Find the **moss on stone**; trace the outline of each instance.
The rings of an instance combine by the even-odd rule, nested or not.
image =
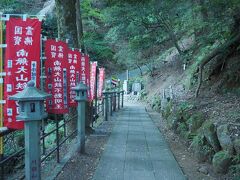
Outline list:
[[[227,150],[230,154],[233,154],[234,152],[234,147],[233,143],[231,139],[231,133],[229,131],[229,125],[225,124],[224,125],[220,125],[217,129],[217,136],[221,146],[223,150]]]
[[[202,125],[204,122],[205,121],[204,116],[201,112],[196,112],[198,113],[194,113],[187,121],[188,127],[190,132],[193,133],[197,131]]]
[[[214,124],[210,121],[208,121],[204,123],[202,127],[203,132],[205,137],[208,142],[213,148],[215,152],[221,151],[219,150],[221,149],[219,141],[217,137],[216,128]]]
[[[232,160],[231,156],[228,151],[221,151],[217,152],[214,156],[212,161],[213,167],[215,172],[218,173],[224,174],[227,173],[228,170]]]
[[[213,149],[207,142],[205,136],[201,133],[200,133],[194,137],[192,142],[191,146],[190,146],[199,162],[204,162],[208,161],[210,162],[214,154],[214,150]]]

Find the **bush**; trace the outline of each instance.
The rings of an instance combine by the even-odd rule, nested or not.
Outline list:
[[[172,112],[173,110],[173,104],[171,100],[167,103],[167,105],[163,111],[162,112],[162,117],[167,120],[169,116],[174,112]]]
[[[152,98],[151,106],[153,110],[160,112],[161,106],[161,99],[159,95],[154,95],[153,100]]]

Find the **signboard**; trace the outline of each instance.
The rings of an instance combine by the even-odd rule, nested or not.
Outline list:
[[[118,79],[114,77],[111,78],[111,84],[114,86],[112,87],[117,87],[118,85]]]
[[[101,98],[103,94],[104,83],[105,79],[105,69],[103,68],[99,68],[99,76],[98,91],[98,97]]]
[[[135,92],[140,92],[141,90],[141,83],[135,82],[132,84],[132,91]]]
[[[126,95],[128,92],[128,80],[124,80],[123,85],[123,90]]]
[[[80,82],[84,83],[88,87],[90,88],[90,70],[89,57],[88,55],[82,54],[81,57],[81,63],[80,78]],[[90,89],[87,92],[88,100],[90,101],[91,94],[90,93]]]
[[[61,41],[57,41],[52,39],[50,39],[46,41],[45,46],[45,52],[46,60],[45,64],[46,84],[46,92],[50,94],[52,94],[52,98],[49,98],[46,103],[48,113],[61,114],[63,114],[68,113],[69,99],[69,91],[68,80],[69,76],[68,67],[68,62],[67,58],[68,52],[68,47],[66,43]]]
[[[17,102],[12,100],[8,100],[9,96],[13,95],[23,90],[26,86],[28,81],[33,80],[38,88],[40,84],[40,44],[41,22],[37,19],[32,19],[28,18],[24,21],[23,19],[19,18],[10,18],[6,25],[6,42],[7,46],[5,56],[4,70],[6,73],[4,84],[4,99],[6,100],[6,104],[4,106],[4,126],[13,129],[23,129],[24,125],[22,121],[16,121],[16,115],[18,114],[19,108]]]
[[[95,61],[96,62],[91,62],[90,78],[90,89],[91,93],[89,94],[91,94],[90,99],[90,101],[94,100],[96,96],[95,92],[96,84],[96,80],[97,66],[97,62]]]
[[[70,90],[74,87],[80,82],[80,78],[81,62],[81,53],[77,50],[68,50],[68,59],[69,75],[68,82],[70,91],[69,102],[69,106],[72,107],[77,107],[77,102],[75,101],[76,93],[74,90]]]

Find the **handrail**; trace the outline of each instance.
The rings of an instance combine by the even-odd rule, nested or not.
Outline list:
[[[41,144],[43,152],[42,155],[41,162],[43,162],[51,155],[55,152],[57,152],[57,162],[59,162],[60,147],[70,138],[76,135],[77,129],[72,132],[69,133],[71,134],[66,135],[66,124],[70,123],[71,121],[77,117],[77,115],[74,115],[74,116],[62,119],[57,121],[59,123],[56,123],[56,128],[55,128],[48,132],[45,132],[45,128],[43,128],[39,131],[41,131],[41,135],[40,139],[42,143]],[[108,93],[107,100],[105,94],[102,98],[98,98],[98,99],[95,112],[93,113],[93,117],[96,122],[99,116],[105,116],[105,108],[109,108],[106,110],[108,110],[112,113],[114,107],[112,106],[116,106],[115,109],[120,109],[119,104],[121,99],[122,103],[122,108],[123,106],[123,96],[124,92],[122,91],[110,91],[112,92],[107,92],[107,95]],[[23,148],[6,157],[3,157],[0,161],[0,168],[4,168],[5,164],[7,163],[14,158],[17,157],[24,155],[24,148]],[[56,136],[57,142],[55,142],[56,146],[47,149],[45,146],[45,139],[52,134],[56,134]],[[16,132],[16,130],[14,130],[5,128],[1,130],[0,131],[0,137],[3,137],[12,133]],[[64,127],[64,136],[61,138],[59,138],[59,130]],[[47,121],[53,121],[55,120],[49,119],[44,120]],[[59,124],[60,121],[63,121],[64,123],[60,125]],[[116,97],[115,101],[117,101],[115,103],[111,102],[114,101],[114,97]],[[2,179],[4,176],[3,171],[1,175]],[[119,95],[121,95],[122,93],[122,98],[120,97],[119,99]],[[110,104],[106,102],[110,100]],[[19,178],[23,180],[24,177]],[[105,106],[108,104],[108,107]],[[118,104],[118,108],[116,108],[117,106]]]

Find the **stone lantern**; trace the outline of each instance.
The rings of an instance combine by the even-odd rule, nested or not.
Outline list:
[[[9,97],[10,100],[18,101],[19,107],[19,114],[16,118],[20,120],[24,121],[25,146],[25,176],[27,180],[37,179],[37,180],[41,179],[41,175],[40,146],[40,125],[41,119],[46,118],[47,114],[44,109],[44,100],[52,95],[46,93],[39,90],[35,87],[35,83],[33,81],[29,81],[26,88],[22,91],[14,95]]]
[[[78,111],[77,129],[77,137],[79,148],[78,146],[78,151],[84,153],[85,151],[85,120],[86,122],[85,114],[87,97],[87,92],[88,88],[85,84],[81,83],[77,85],[78,86],[71,88],[76,92],[76,96],[75,99],[78,103],[77,111]]]
[[[81,83],[80,82],[77,86],[72,88],[72,91],[73,89],[76,93],[76,95],[75,99],[77,102],[82,101],[86,101],[87,99],[87,92],[88,88],[85,84]]]
[[[39,90],[35,87],[34,88],[35,84],[32,80],[27,83],[27,87],[22,91],[14,95],[9,97],[10,100],[13,100],[18,101],[19,107],[19,114],[16,118],[19,120],[28,121],[35,121],[43,119],[47,117],[47,114],[44,109],[44,100],[49,97],[51,97],[51,95],[46,93]]]

